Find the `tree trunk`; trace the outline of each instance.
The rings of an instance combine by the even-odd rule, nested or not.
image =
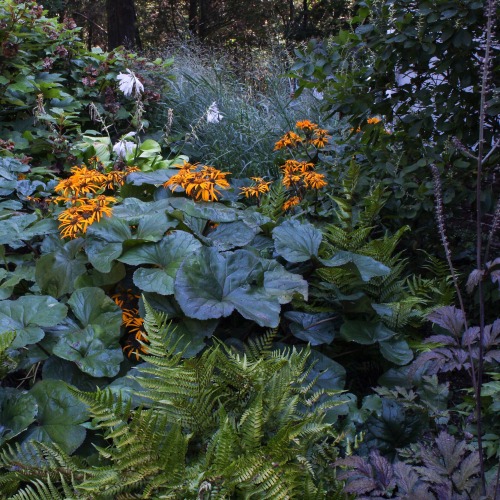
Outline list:
[[[307,32],[308,24],[308,2],[307,0],[303,0],[303,25],[302,30],[303,28],[304,33]]]
[[[198,29],[200,31],[198,32],[200,39],[206,38],[209,32],[209,27],[210,5],[210,0],[200,0],[200,17]]]
[[[189,26],[189,30],[193,35],[198,34],[197,30],[198,20],[198,1],[196,0],[190,0],[189,3],[188,18]]]
[[[111,50],[119,46],[123,46],[129,50],[142,49],[138,28],[134,0],[106,0],[107,21],[108,33],[108,50]]]

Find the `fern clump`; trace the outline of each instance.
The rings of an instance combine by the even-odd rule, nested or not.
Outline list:
[[[3,474],[0,478],[4,491],[18,492],[12,498],[173,498],[331,498],[339,488],[329,470],[336,457],[336,447],[339,437],[325,418],[329,409],[343,403],[332,397],[337,391],[316,390],[308,349],[279,351],[272,348],[272,332],[247,346],[245,352],[235,352],[222,344],[215,345],[195,359],[183,359],[173,339],[173,330],[164,315],[153,310],[146,304],[145,329],[147,333],[148,351],[134,378],[142,387],[136,394],[143,403],[135,408],[131,399],[110,390],[88,392],[72,389],[75,395],[88,406],[92,421],[90,426],[102,435],[106,444],[96,447],[99,456],[86,461],[69,456],[56,446],[33,443],[3,451],[0,460]]]

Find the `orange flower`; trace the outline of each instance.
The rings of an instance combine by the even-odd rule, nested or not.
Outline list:
[[[367,123],[373,125],[381,122],[381,119],[377,117],[367,118]]]
[[[322,174],[315,172],[306,172],[303,178],[306,188],[319,189],[326,187],[328,183],[324,180],[325,176]]]
[[[88,226],[91,222],[84,212],[82,212],[81,207],[75,207],[70,207],[59,214],[58,219],[60,222],[59,228],[61,231],[61,238],[75,238],[85,233]]]
[[[304,120],[300,121],[296,121],[296,127],[299,129],[304,130],[307,134],[307,132],[311,133],[312,132],[316,129],[318,128],[318,124],[314,123],[309,120]]]
[[[294,196],[290,198],[283,204],[283,210],[286,211],[293,207],[293,206],[297,206],[300,202],[301,200],[298,196]]]
[[[222,172],[215,168],[210,166],[203,166],[200,171],[198,166],[185,163],[180,169],[179,173],[174,175],[163,185],[165,188],[169,187],[173,192],[178,188],[184,189],[187,195],[192,197],[196,200],[209,201],[217,201],[220,191],[216,188],[227,189],[230,187],[226,177],[230,172]]]
[[[314,132],[313,137],[310,141],[310,145],[311,144],[317,148],[320,149],[324,147],[328,144],[328,140],[332,137],[328,135],[328,131],[324,129],[316,129]]]
[[[260,177],[250,177],[254,181],[254,185],[249,187],[244,187],[240,188],[243,194],[248,198],[252,196],[258,197],[264,193],[269,192],[269,185],[273,182],[269,181],[264,181],[264,179]]]
[[[139,295],[134,294],[131,289],[120,289],[120,291],[116,293],[111,296],[112,300],[121,308],[132,303],[136,303],[139,298]]]
[[[292,131],[289,131],[278,141],[275,144],[274,151],[288,147],[296,147],[298,144],[303,142],[303,139],[299,135]]]

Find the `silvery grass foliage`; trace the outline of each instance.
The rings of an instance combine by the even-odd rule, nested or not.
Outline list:
[[[291,65],[282,52],[277,51],[264,54],[252,55],[250,59],[233,61],[228,53],[214,51],[194,45],[179,45],[168,49],[169,55],[174,55],[174,64],[171,70],[174,76],[162,98],[164,110],[173,109],[173,123],[167,141],[174,152],[187,154],[192,162],[200,162],[231,170],[234,176],[267,175],[276,175],[272,152],[276,141],[287,130],[293,127],[297,120],[307,118],[319,123],[326,128],[336,128],[333,118],[328,124],[321,119],[321,96],[313,96],[312,92],[304,93],[297,100],[291,97],[289,80],[285,75]],[[216,109],[220,119],[211,121],[212,109]]]

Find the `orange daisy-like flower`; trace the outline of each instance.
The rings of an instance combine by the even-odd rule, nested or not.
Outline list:
[[[316,189],[320,189],[324,187],[328,184],[325,180],[325,175],[315,172],[306,172],[303,178],[305,186],[308,188]]]
[[[225,177],[231,172],[223,172],[211,166],[203,166],[200,170],[197,165],[192,165],[186,162],[181,168],[178,174],[173,175],[168,181],[163,184],[165,188],[169,187],[173,192],[178,188],[184,189],[187,195],[198,201],[217,201],[220,191],[216,188],[227,189],[231,187]]]
[[[112,214],[112,208],[107,204],[112,203],[116,203],[116,198],[109,196],[99,195],[94,198],[88,198],[85,204],[81,206],[87,211],[92,212],[92,222],[99,222],[103,216],[108,216],[109,218]]]
[[[134,294],[131,289],[120,289],[120,291],[116,293],[111,296],[112,300],[121,308],[125,308],[123,307],[135,303],[139,299],[139,295]]]
[[[311,133],[312,132],[318,128],[318,124],[314,123],[309,120],[302,120],[296,122],[296,127],[299,129],[303,130],[307,133]]]
[[[299,205],[301,200],[298,196],[294,196],[290,198],[283,204],[283,210],[286,211],[295,206]]]
[[[258,197],[262,194],[269,192],[269,187],[272,182],[270,181],[264,181],[264,179],[260,177],[250,177],[254,181],[254,185],[249,187],[244,187],[240,188],[241,192],[248,198],[253,196]]]
[[[299,135],[292,131],[288,131],[290,132],[285,133],[283,137],[275,143],[274,151],[282,149],[286,147],[295,147],[299,144],[303,142],[303,139]]]
[[[75,207],[70,207],[59,214],[58,219],[60,222],[59,228],[61,232],[61,238],[75,238],[85,233],[88,226],[91,222],[89,218],[85,216],[80,207],[73,206]]]
[[[367,123],[373,125],[381,122],[381,119],[377,117],[367,118]]]
[[[328,135],[328,131],[324,129],[316,129],[314,132],[313,137],[310,141],[310,143],[318,149],[320,149],[324,147],[328,144],[328,140],[332,137]]]

